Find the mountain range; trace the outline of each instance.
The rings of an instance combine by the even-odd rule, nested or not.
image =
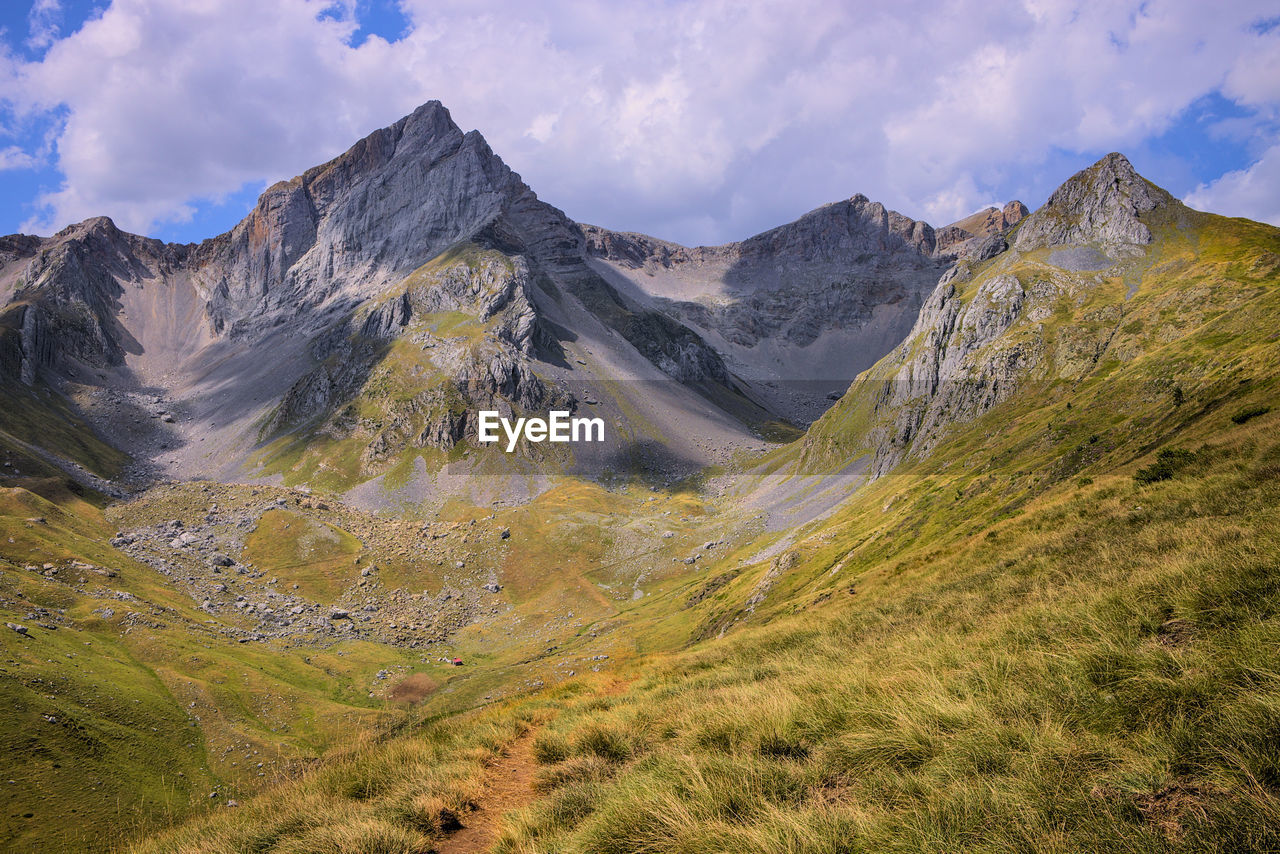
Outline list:
[[[1274,840],[1274,645],[1277,628],[1274,416],[1280,229],[1190,210],[1113,152],[1067,180],[1034,213],[1015,200],[936,229],[857,194],[741,242],[701,248],[575,222],[539,198],[485,143],[432,101],[329,162],[267,189],[243,222],[202,244],[168,245],[94,218],[47,237],[0,237],[0,558],[7,716],[3,776],[14,789],[2,843],[16,850],[279,851],[984,850],[973,816],[991,816],[998,850],[1241,850]],[[478,439],[479,410],[520,418],[558,409],[604,420],[607,442],[504,450]]]

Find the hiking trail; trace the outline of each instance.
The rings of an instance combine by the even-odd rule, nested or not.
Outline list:
[[[476,801],[476,809],[466,815],[463,827],[435,843],[432,850],[438,854],[481,854],[490,850],[498,838],[504,814],[524,806],[533,800],[535,794],[532,785],[537,765],[532,755],[533,729],[513,742],[505,755],[501,756],[487,769],[483,789]]]

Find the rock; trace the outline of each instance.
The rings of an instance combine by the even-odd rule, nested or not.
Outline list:
[[[330,620],[347,620],[351,619],[350,611],[336,608],[331,610],[329,617]]]
[[[234,566],[236,562],[228,556],[220,552],[216,552],[209,558],[209,562],[212,566],[219,567],[229,567]]]
[[[29,631],[27,627],[23,625],[10,622],[6,622],[6,626],[13,631],[21,635],[29,636]]]
[[[1111,153],[1069,179],[1052,194],[1046,204],[1020,224],[1012,246],[1023,253],[1038,248],[1097,243],[1122,254],[1132,254],[1125,248],[1150,243],[1153,235],[1138,216],[1175,201],[1168,193],[1143,179],[1122,154]]]
[[[494,583],[490,582],[483,585],[483,589],[491,593],[497,593],[502,589],[501,585]]]
[[[654,294],[666,311],[685,325],[726,340],[729,353],[739,358],[734,372],[762,383],[778,376],[805,377],[812,368],[800,354],[820,337],[846,357],[834,360],[846,384],[908,333],[921,304],[950,260],[940,255],[933,227],[891,211],[859,194],[849,199],[820,207],[795,221],[739,242],[721,246],[690,248],[638,234],[625,234],[582,225],[587,252],[643,291],[653,291],[652,281],[661,280],[690,296],[671,300],[661,291]],[[757,345],[764,340],[792,346],[796,361],[776,365]],[[780,405],[790,397],[785,391],[776,397]],[[732,299],[721,299],[720,293],[732,293]]]
[[[511,533],[509,528],[503,528],[499,535],[501,539],[505,540],[510,538]]]

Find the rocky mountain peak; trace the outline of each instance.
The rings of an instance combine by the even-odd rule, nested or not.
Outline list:
[[[326,304],[354,304],[403,277],[449,247],[475,236],[529,192],[520,179],[495,155],[478,132],[463,133],[438,101],[429,102],[390,126],[374,131],[338,157],[268,189],[248,217],[231,231],[201,245],[195,279],[208,297],[214,330],[249,334],[276,324],[279,310],[297,317],[299,310]]]
[[[1053,193],[1045,205],[1029,217],[1019,228],[1013,243],[1014,248],[1024,251],[1047,247],[1094,244],[1115,248],[1148,244],[1153,239],[1150,230],[1140,219],[1141,215],[1175,200],[1168,193],[1142,178],[1124,155],[1113,152],[1070,178]]]
[[[1030,212],[1020,200],[1010,200],[1001,209],[991,206],[936,230],[937,253],[941,255],[977,258],[988,248],[990,239],[1002,235],[1025,218]]]
[[[1003,208],[1001,212],[1002,219],[1007,226],[1012,226],[1029,215],[1030,211],[1020,200],[1010,200]]]

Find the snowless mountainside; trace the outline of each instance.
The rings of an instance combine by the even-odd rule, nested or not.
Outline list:
[[[121,232],[106,218],[92,219],[44,239],[18,235],[0,242],[0,368],[29,387],[47,381],[67,393],[107,439],[131,455],[143,472],[234,479],[253,474],[297,475],[284,436],[300,446],[320,437],[340,444],[340,459],[313,460],[348,488],[380,475],[392,461],[416,456],[417,494],[434,490],[433,472],[449,461],[461,472],[477,463],[448,456],[462,439],[475,436],[475,409],[544,410],[554,404],[606,418],[615,439],[608,448],[584,448],[552,465],[596,472],[639,466],[671,478],[760,443],[779,422],[806,424],[831,404],[828,397],[900,341],[952,255],[939,251],[933,229],[859,197],[814,211],[794,223],[730,246],[690,249],[577,224],[541,200],[491,151],[478,132],[463,133],[434,101],[362,140],[335,160],[267,189],[247,218],[229,232],[197,245],[171,245]]]

